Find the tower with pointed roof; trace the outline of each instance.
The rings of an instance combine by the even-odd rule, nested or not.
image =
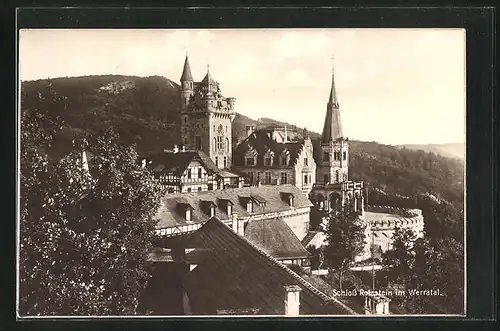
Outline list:
[[[339,104],[336,92],[334,73],[332,70],[332,79],[326,114],[323,129],[321,143],[321,153],[320,153],[316,179],[324,184],[348,182],[348,171],[349,147],[348,140],[343,133],[340,113]]]
[[[181,78],[181,142],[187,149],[204,151],[220,169],[230,169],[232,162],[232,122],[235,116],[235,98],[227,97],[223,96],[219,87],[219,83],[213,79],[208,66],[206,76],[199,82],[195,82],[192,75],[188,57],[186,57]]]
[[[344,136],[341,119],[339,104],[336,91],[334,72],[332,68],[332,78],[330,91],[321,140],[316,147],[316,181],[310,195],[311,200],[321,209],[332,209],[339,203],[343,204],[347,201],[353,202],[355,210],[362,214],[364,205],[363,196],[363,182],[351,182],[348,175],[349,157],[349,143],[348,138]]]

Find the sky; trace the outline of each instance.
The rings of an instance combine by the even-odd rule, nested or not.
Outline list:
[[[19,40],[19,78],[23,81],[49,78],[109,74],[141,76],[164,76],[178,83],[182,72],[184,57],[188,54],[194,81],[201,81],[206,73],[208,64],[213,78],[218,81],[223,95],[236,98],[236,111],[253,119],[267,117],[287,122],[321,133],[334,69],[336,86],[344,134],[351,139],[391,144],[424,144],[465,142],[465,29],[262,29],[194,30],[154,29],[150,30],[110,29],[85,29],[21,30]]]

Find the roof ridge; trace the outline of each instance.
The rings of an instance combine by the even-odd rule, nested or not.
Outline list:
[[[269,254],[253,243],[246,238],[238,235],[235,233],[239,238],[241,238],[251,246],[257,250],[260,254],[266,257],[281,268],[283,269],[295,279],[307,288],[327,302],[333,302],[338,303],[341,307],[353,314],[358,315],[357,313],[346,305],[335,298],[327,295],[322,292],[290,269]]]

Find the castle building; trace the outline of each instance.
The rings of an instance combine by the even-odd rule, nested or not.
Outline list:
[[[235,116],[235,98],[228,97],[228,98],[223,97],[218,83],[212,78],[209,69],[201,82],[195,82],[191,73],[188,57],[186,55],[183,71],[180,79],[181,85],[181,139],[182,143],[187,149],[200,150],[210,157],[215,164],[220,169],[227,169],[231,168],[232,162],[232,137],[231,126]]]
[[[249,132],[254,128],[250,127],[248,129],[248,137],[241,143],[237,147],[234,154],[234,168],[239,172],[246,175],[246,182],[250,185],[269,185],[292,184],[299,188],[307,195],[311,190],[316,179],[316,166],[313,156],[313,147],[311,139],[307,136],[305,137],[294,131],[287,130],[287,128],[274,128],[270,127]]]
[[[339,202],[343,205],[349,200],[354,202],[354,208],[361,214],[363,211],[363,182],[351,182],[348,175],[349,157],[349,139],[343,135],[339,104],[337,97],[335,85],[334,73],[332,73],[332,82],[321,140],[318,147],[315,151],[316,166],[316,181],[309,196],[318,208],[328,210],[334,208]]]
[[[151,154],[141,159],[142,166],[147,167],[160,182],[167,189],[167,193],[185,193],[211,190],[242,186],[244,178],[223,169],[217,168],[215,164],[203,151],[197,150],[186,150],[185,148],[179,149],[177,145],[171,150],[164,150],[159,153]]]

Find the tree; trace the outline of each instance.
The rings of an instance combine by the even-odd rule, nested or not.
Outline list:
[[[342,288],[342,276],[344,272],[348,270],[350,265],[359,254],[363,251],[365,243],[364,240],[365,236],[364,231],[364,226],[355,211],[353,202],[342,205],[340,204],[330,213],[327,227],[325,231],[326,239],[326,244],[324,248],[324,263],[331,269],[337,270],[339,277],[339,283],[340,291]]]
[[[118,136],[109,130],[91,137],[86,149],[92,157],[88,171],[82,165],[82,150],[78,148],[59,160],[50,159],[46,153],[50,148],[55,137],[64,125],[59,115],[55,116],[56,110],[66,108],[65,99],[56,95],[49,85],[49,91],[39,98],[40,112],[23,109],[21,122],[20,245],[19,296],[20,294],[20,315],[110,315],[135,314],[138,297],[148,278],[146,257],[155,239],[153,217],[159,205],[162,190],[149,172],[138,165],[134,147],[121,145]]]
[[[392,237],[392,248],[384,253],[383,254],[383,259],[384,271],[387,277],[388,282],[397,284],[406,287],[410,284],[410,280],[412,275],[415,262],[415,253],[413,248],[416,237],[415,233],[410,228],[396,228]]]

